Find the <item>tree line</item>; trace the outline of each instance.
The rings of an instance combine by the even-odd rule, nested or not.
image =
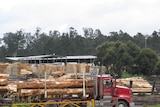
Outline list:
[[[99,61],[102,65],[106,66],[108,73],[118,74],[120,77],[124,71],[125,72],[134,75],[152,75],[159,74],[160,67],[160,61],[158,61],[158,57],[156,53],[156,52],[149,48],[145,48],[141,49],[140,47],[133,43],[134,42],[129,41],[126,43],[124,43],[120,41],[112,42],[106,42],[98,46],[97,49],[96,54],[98,58],[97,59],[97,64]]]
[[[157,73],[160,68],[158,62],[159,62],[158,57],[160,53],[160,31],[155,31],[150,35],[145,35],[139,32],[135,35],[130,35],[122,30],[118,31],[113,31],[106,35],[101,33],[100,29],[82,28],[83,32],[83,35],[78,34],[76,29],[71,26],[67,32],[60,32],[57,30],[51,30],[47,33],[43,32],[40,28],[36,28],[35,32],[34,34],[26,32],[22,29],[18,30],[15,33],[11,32],[5,33],[1,39],[0,54],[0,61],[4,63],[7,56],[25,56],[36,55],[51,54],[55,53],[55,54],[64,56],[69,55],[95,55],[98,57],[96,62],[100,61],[103,65],[107,66],[108,70],[115,71],[113,72],[122,71],[126,71],[132,73],[140,73],[144,74],[153,73]],[[145,59],[138,59],[143,58]],[[150,62],[153,61],[153,63]],[[142,67],[144,68],[139,68]]]

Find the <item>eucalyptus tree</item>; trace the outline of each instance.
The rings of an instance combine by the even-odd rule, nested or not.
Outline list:
[[[59,31],[57,30],[52,30],[54,31],[50,30],[49,32],[49,36],[53,37],[54,38],[60,37],[61,36]]]
[[[139,71],[137,71],[139,74],[150,75],[154,74],[154,68],[158,60],[158,58],[156,52],[148,48],[143,48],[140,53],[137,60],[137,65],[138,69],[137,70]]]
[[[133,41],[132,39],[133,39],[128,33],[124,32],[121,30],[120,30],[118,34],[119,34],[120,39],[119,40],[123,42],[127,42],[130,41],[128,40]]]
[[[22,55],[24,56],[33,55],[32,48],[32,47],[34,43],[35,38],[34,37],[34,36],[30,34],[32,33],[25,33],[25,41],[26,41],[24,45],[24,53]]]
[[[3,39],[5,45],[4,45],[6,49],[7,55],[8,56],[17,56],[19,51],[23,49],[24,49],[24,45],[26,41],[25,40],[25,32],[24,34],[23,30],[20,30],[15,33],[9,32],[10,33],[5,33]]]
[[[32,54],[33,55],[47,54],[48,54],[47,48],[48,46],[47,45],[48,41],[52,38],[51,37],[44,33],[40,33],[38,36],[38,39],[37,37],[33,39],[35,40],[34,41],[31,46]]]
[[[138,45],[139,47],[144,48],[145,48],[145,37],[142,33],[138,32],[133,38],[134,43]]]
[[[130,74],[144,74],[142,75],[152,74],[153,71],[154,73],[154,65],[156,64],[157,60],[157,56],[155,52],[153,50],[146,48],[144,49],[143,47],[142,49],[137,45],[130,41],[129,40],[126,44],[120,41],[113,42],[113,41],[110,42],[108,41],[100,45],[96,48],[96,52],[97,58],[96,62],[101,62],[102,64],[102,65],[106,66],[108,71],[119,74],[120,77],[122,73],[123,72],[127,72]]]
[[[112,31],[111,33],[110,31],[108,38],[107,36],[108,41],[115,41],[120,40],[120,38],[118,32]]]
[[[132,41],[132,37],[127,33],[122,31],[121,29],[119,32],[117,32],[113,31],[109,33],[108,40],[111,41],[115,41],[120,40],[118,41],[126,42],[130,40]]]
[[[128,65],[126,67],[127,71],[132,74],[136,74],[137,72],[137,68],[138,62],[137,62],[139,55],[141,51],[141,48],[137,45],[134,43],[130,41],[129,41],[126,43],[127,45],[128,54],[132,57],[130,57],[130,63],[128,63]]]
[[[96,50],[97,53],[96,54],[98,58],[97,59],[97,63],[98,61],[102,63],[102,65],[105,65],[110,72],[118,74],[120,77],[122,73],[122,72],[127,70],[126,67],[128,65],[130,65],[132,59],[133,59],[131,55],[128,53],[128,49],[126,44],[119,41],[115,41],[117,42],[106,42],[98,46]]]
[[[94,38],[94,30],[91,28],[83,28],[84,36],[86,38]]]
[[[4,45],[3,44],[0,48],[0,62],[5,62],[6,53],[6,49]]]
[[[60,52],[59,51],[61,46],[60,45],[60,40],[61,36],[59,31],[57,30],[55,30],[51,31],[50,29],[49,34],[49,38],[51,38],[47,41],[49,42],[46,42],[46,50],[48,54],[53,54],[53,53],[58,54],[61,55],[58,53],[62,53]]]
[[[159,75],[160,75],[160,61],[159,59],[154,68],[154,74]]]
[[[154,50],[158,53],[160,53],[160,39],[159,32],[155,31],[154,31],[149,39],[148,43],[149,42],[148,44],[150,45],[150,48]]]

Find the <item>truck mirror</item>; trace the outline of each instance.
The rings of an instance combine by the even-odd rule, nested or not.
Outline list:
[[[118,74],[115,74],[114,77],[116,79],[118,79]]]

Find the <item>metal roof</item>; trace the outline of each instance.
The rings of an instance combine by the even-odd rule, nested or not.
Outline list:
[[[21,57],[6,57],[6,59],[13,60],[13,61],[24,60],[37,60],[50,59],[54,59],[52,60],[56,59],[54,60],[59,59],[67,59],[65,60],[70,59],[94,59],[98,57],[90,55],[76,56],[67,56],[63,57],[65,56],[59,56],[54,54],[52,55],[41,55],[35,56]]]
[[[85,56],[66,56],[66,57],[64,57],[64,59],[94,59],[97,58],[96,56],[92,56],[92,55],[85,55]],[[62,58],[63,58],[63,57]]]
[[[51,58],[56,58],[60,56],[53,54],[49,54],[51,55],[42,55],[34,56],[20,57],[6,57],[6,59],[13,60],[33,60],[31,59],[37,60],[35,59],[39,60],[38,59]]]

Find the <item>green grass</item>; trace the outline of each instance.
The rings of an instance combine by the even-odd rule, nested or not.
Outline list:
[[[152,105],[146,107],[160,107],[160,104],[156,104],[158,105]]]
[[[127,72],[123,72],[122,74],[122,78],[128,78],[132,76]]]

